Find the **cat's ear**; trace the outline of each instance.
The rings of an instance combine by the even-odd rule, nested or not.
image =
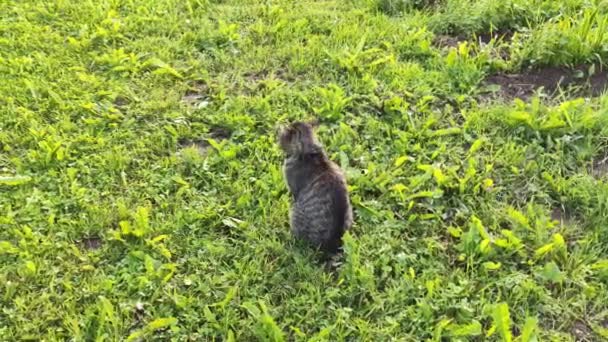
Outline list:
[[[320,122],[318,118],[314,118],[310,120],[309,119],[308,123],[313,129],[317,129],[320,125]]]

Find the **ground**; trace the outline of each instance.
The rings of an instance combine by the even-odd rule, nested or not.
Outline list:
[[[600,0],[339,0],[317,1],[173,0],[39,1],[0,1],[0,340],[224,340],[439,341],[443,340],[540,341],[599,341],[608,337],[608,97],[605,90],[608,52],[608,2]],[[319,119],[319,136],[329,154],[347,173],[356,224],[345,238],[344,255],[333,269],[326,269],[315,251],[291,237],[288,225],[289,197],[280,172],[282,158],[275,139],[277,125],[298,119]]]

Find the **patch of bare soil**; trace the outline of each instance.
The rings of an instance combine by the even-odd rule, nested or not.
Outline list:
[[[273,88],[277,83],[286,84],[290,84],[296,81],[300,77],[291,73],[290,73],[288,69],[281,67],[273,70],[264,69],[256,71],[250,71],[243,74],[244,81],[239,89],[244,95],[251,96],[255,96],[261,91],[263,91],[269,88]]]
[[[490,52],[490,54],[493,58],[505,60],[506,61],[510,59],[510,54],[509,45],[505,43],[511,42],[515,32],[510,30],[506,30],[502,31],[488,32],[480,34],[476,37],[478,44],[483,45],[493,44],[493,48]]]
[[[130,103],[130,101],[127,97],[121,96],[120,95],[115,98],[113,103],[114,103],[115,106],[120,108],[124,107]]]
[[[232,133],[228,128],[219,126],[215,126],[210,129],[210,130],[208,134],[210,138],[211,138],[215,140],[224,140],[230,138],[230,137]]]
[[[507,42],[511,41],[513,36],[514,36],[515,32],[510,30],[500,30],[498,31],[490,32],[486,32],[478,34],[474,37],[469,38],[464,35],[438,35],[434,37],[433,43],[434,45],[442,48],[445,47],[449,48],[458,47],[459,43],[466,41],[472,42],[473,41],[484,44],[489,44],[492,40],[497,41]]]
[[[247,81],[252,82],[258,82],[265,79],[269,76],[270,72],[267,70],[260,70],[258,71],[249,71],[243,74],[243,76]]]
[[[92,237],[87,237],[82,239],[81,242],[82,246],[88,250],[96,250],[102,247],[103,243],[102,239],[100,237],[94,236],[90,236]]]
[[[608,174],[608,155],[607,155],[593,161],[593,162],[590,168],[590,174],[594,177],[598,179],[605,178]]]
[[[283,67],[281,67],[275,70],[263,70],[246,72],[243,76],[248,84],[252,85],[254,87],[261,85],[264,81],[269,80],[276,80],[288,83],[291,83],[297,80],[297,76],[290,73],[288,69]]]
[[[468,40],[462,36],[436,35],[433,40],[433,44],[441,48],[451,48],[458,47],[459,43],[463,41],[464,41]]]
[[[202,139],[187,139],[183,138],[178,141],[178,144],[181,149],[188,148],[193,148],[197,150],[200,155],[205,155],[209,149],[210,145],[206,140]]]
[[[217,126],[213,126],[210,130],[206,137],[202,138],[189,139],[187,138],[181,138],[177,141],[180,148],[196,148],[201,155],[206,154],[210,146],[209,142],[206,140],[210,138],[219,141],[229,139],[232,133],[228,128]]]
[[[562,222],[564,222],[566,218],[566,214],[564,210],[561,207],[557,207],[553,209],[550,216],[552,220]]]
[[[556,221],[562,226],[573,226],[577,224],[576,218],[571,210],[566,208],[563,206],[558,206],[552,209],[550,216],[551,220]],[[571,240],[568,241],[568,244],[574,244],[577,240],[574,235]]]
[[[593,339],[593,333],[591,329],[584,322],[580,321],[576,321],[573,325],[571,331],[572,335],[575,337],[576,341],[585,342],[594,340]]]
[[[208,97],[209,93],[209,88],[207,84],[201,81],[197,81],[192,84],[182,97],[182,102],[191,105],[196,105],[202,103]]]
[[[548,67],[541,69],[533,70],[519,74],[498,74],[490,76],[485,80],[485,85],[491,95],[510,100],[517,98],[526,100],[533,96],[541,87],[545,93],[552,95],[560,89],[565,90],[572,91],[574,95],[581,96],[598,96],[604,91],[608,89],[608,70],[596,70],[593,75],[589,75],[590,66],[581,66],[574,69],[570,69],[562,67]]]
[[[477,36],[478,41],[485,44],[489,44],[492,40],[498,41],[507,42],[511,41],[515,33],[514,31],[510,30],[504,30],[502,31],[488,32],[482,33],[478,35]]]

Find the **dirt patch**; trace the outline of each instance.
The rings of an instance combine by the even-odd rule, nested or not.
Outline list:
[[[189,105],[206,106],[209,102],[205,100],[208,98],[209,92],[209,86],[205,83],[201,81],[197,81],[192,83],[186,91],[182,97],[182,102]]]
[[[247,81],[252,82],[258,82],[265,79],[270,75],[269,71],[264,69],[264,70],[253,71],[249,71],[243,74],[243,76]]]
[[[562,206],[558,206],[553,209],[550,215],[551,220],[557,222],[559,226],[565,227],[572,227],[577,226],[578,223],[576,218],[571,210],[568,210]],[[567,243],[569,247],[574,246],[579,240],[583,236],[579,236],[575,233],[571,233],[573,234],[569,236]]]
[[[206,155],[208,150],[210,147],[210,145],[206,140],[202,139],[190,139],[180,138],[178,141],[179,147],[182,149],[189,148],[193,148],[197,150],[200,155]]]
[[[495,96],[509,100],[516,98],[526,100],[533,96],[539,89],[543,89],[546,94],[553,95],[560,89],[568,91],[577,96],[598,96],[608,88],[608,70],[596,70],[593,75],[589,75],[590,66],[582,66],[574,69],[569,69],[561,67],[548,67],[519,74],[499,74],[490,76],[485,80],[484,84],[487,91]]]
[[[182,98],[182,102],[189,104],[194,104],[198,102],[199,102],[205,98],[205,96],[195,93],[187,92]]]
[[[477,43],[482,46],[492,44],[493,46],[489,53],[493,58],[497,59],[501,59],[505,61],[510,60],[510,51],[507,43],[511,42],[513,37],[515,33],[509,30],[504,31],[488,32],[480,34],[476,36]]]
[[[270,70],[265,69],[256,71],[252,71],[244,73],[242,87],[240,90],[245,96],[255,96],[261,91],[270,90],[282,85],[290,84],[296,81],[299,77],[290,73],[287,68],[280,68],[276,69]]]
[[[452,48],[458,47],[459,43],[466,41],[480,43],[485,44],[489,44],[493,40],[499,42],[510,42],[514,36],[515,32],[510,30],[502,30],[504,31],[486,32],[475,35],[475,37],[468,37],[464,35],[436,35],[433,40],[433,44],[436,46],[443,48],[443,47]]]
[[[515,32],[510,30],[503,30],[505,31],[488,32],[482,33],[477,35],[477,40],[481,43],[485,44],[489,44],[492,40],[497,41],[506,42],[510,42],[514,36]]]
[[[552,220],[557,221],[561,223],[563,223],[569,219],[569,218],[564,209],[560,207],[557,207],[553,209],[550,216]]]
[[[209,84],[201,80],[194,80],[196,81],[192,81],[189,85],[189,90],[187,91],[193,92],[199,94],[208,95],[210,90]]]
[[[130,101],[128,98],[119,95],[114,99],[113,104],[117,107],[121,108],[124,107],[130,103]]]
[[[82,238],[81,243],[84,248],[88,250],[96,250],[102,247],[103,243],[103,241],[100,237],[94,236],[90,237]]]
[[[593,333],[591,329],[584,322],[580,321],[575,321],[571,329],[571,334],[575,337],[576,341],[584,342],[593,340]]]
[[[231,130],[225,127],[217,126],[213,126],[209,131],[208,135],[215,140],[224,140],[229,138],[232,134]]]
[[[589,84],[591,88],[594,93],[594,96],[598,96],[605,91],[608,91],[608,69],[604,69],[599,72],[597,72],[588,79]]]
[[[464,41],[468,40],[462,36],[436,35],[433,40],[433,44],[441,48],[453,48],[458,47],[459,43],[463,41]]]
[[[285,82],[293,82],[297,80],[297,77],[293,75],[289,72],[287,68],[284,67],[280,67],[275,70],[266,70],[266,69],[255,71],[250,71],[243,74],[243,76],[248,83],[259,83],[265,80],[272,79],[279,80]]]
[[[232,133],[228,128],[217,126],[215,126],[210,129],[208,134],[206,134],[206,137],[193,139],[189,138],[178,138],[178,144],[180,148],[196,148],[201,155],[205,155],[210,147],[211,146],[207,140],[210,138],[219,141],[229,139]]]
[[[605,178],[608,174],[608,155],[604,156],[593,161],[593,162],[590,169],[590,174],[594,177],[598,179]]]

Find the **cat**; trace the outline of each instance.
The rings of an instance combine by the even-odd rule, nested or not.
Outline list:
[[[278,138],[280,147],[285,155],[283,170],[285,180],[292,198],[292,204],[290,214],[290,224],[292,233],[298,238],[307,241],[314,246],[329,255],[337,253],[342,245],[342,238],[344,234],[353,224],[353,214],[351,206],[345,177],[339,167],[329,159],[323,147],[316,138],[314,129],[318,124],[295,121],[285,128],[280,129]]]

